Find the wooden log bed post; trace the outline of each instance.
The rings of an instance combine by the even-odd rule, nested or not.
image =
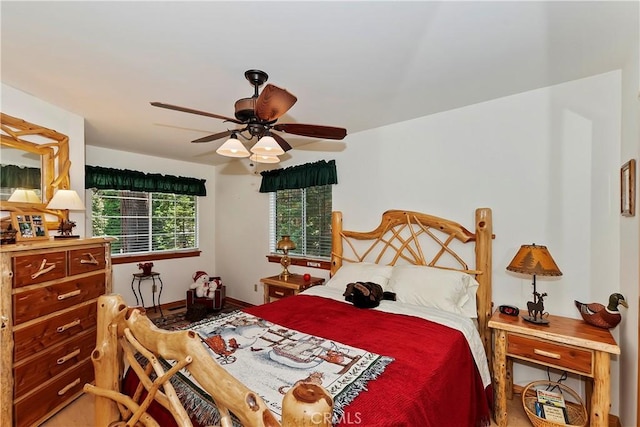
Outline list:
[[[476,225],[476,269],[482,271],[482,274],[477,275],[476,279],[480,285],[477,294],[478,320],[479,332],[481,336],[489,364],[491,367],[492,353],[491,332],[488,327],[488,322],[492,314],[492,244],[493,234],[491,209],[487,208],[478,208],[475,213]]]

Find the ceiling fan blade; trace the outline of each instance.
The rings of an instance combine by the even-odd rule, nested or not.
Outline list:
[[[346,129],[337,127],[326,126],[306,124],[290,123],[283,124],[277,124],[272,127],[275,130],[297,135],[327,139],[341,140],[345,137],[347,133]]]
[[[183,112],[205,116],[220,119],[225,121],[229,121],[237,124],[241,124],[243,123],[233,118],[206,112],[179,106],[158,102],[149,102],[152,106],[174,110]]]
[[[297,99],[294,95],[285,90],[271,84],[267,84],[262,91],[256,101],[255,106],[255,115],[260,119],[264,121],[272,121],[277,119],[283,115],[296,103]]]
[[[232,131],[230,130],[218,133],[207,136],[191,141],[193,143],[201,143],[213,141],[231,135]]]
[[[282,149],[286,152],[292,149],[292,146],[285,140],[280,136],[274,133],[270,133],[270,134],[276,141]]]

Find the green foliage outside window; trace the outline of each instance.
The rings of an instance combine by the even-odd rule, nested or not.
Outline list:
[[[135,191],[105,190],[94,190],[92,194],[92,227],[94,236],[110,236],[118,239],[112,243],[112,254],[127,254],[197,248],[197,197],[192,196],[162,193],[150,193]]]
[[[306,257],[329,259],[331,252],[331,237],[332,185],[322,185],[299,189],[278,190],[272,193],[272,206],[273,230],[271,246],[274,253],[277,241],[284,235],[289,235],[296,245],[296,249],[288,253]]]

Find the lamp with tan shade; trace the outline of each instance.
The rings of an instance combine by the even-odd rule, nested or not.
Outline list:
[[[55,236],[56,239],[67,238],[79,238],[79,236],[71,234],[73,227],[75,227],[75,222],[69,220],[69,211],[72,210],[80,211],[85,210],[84,204],[75,190],[65,190],[61,189],[56,191],[53,197],[47,206],[47,209],[58,210],[64,211],[64,217],[62,217],[58,230],[60,234]]]
[[[289,235],[283,235],[281,240],[277,244],[276,248],[283,251],[283,256],[280,261],[283,268],[283,272],[279,275],[285,280],[287,280],[290,274],[288,267],[291,263],[290,259],[288,255],[288,251],[296,248],[295,243],[291,240]]]
[[[528,314],[522,318],[527,321],[538,324],[549,324],[548,320],[543,318],[544,309],[543,298],[548,295],[545,293],[541,294],[536,291],[536,276],[561,276],[562,274],[548,250],[546,246],[531,244],[533,245],[522,245],[517,253],[506,269],[509,271],[533,276],[533,302],[527,302]]]

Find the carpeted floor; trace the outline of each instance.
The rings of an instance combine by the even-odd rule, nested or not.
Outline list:
[[[174,330],[181,329],[189,325],[193,321],[186,319],[187,310],[185,306],[180,308],[174,309],[164,313],[164,317],[150,318],[157,327],[168,330]],[[242,307],[234,305],[228,302],[227,301],[221,310],[212,311],[210,310],[206,312],[205,318],[209,318],[234,311],[242,308]]]

